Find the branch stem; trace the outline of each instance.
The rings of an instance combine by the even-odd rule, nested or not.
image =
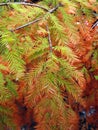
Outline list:
[[[49,10],[46,8],[40,5],[32,3],[18,2],[9,2],[7,3],[0,3],[0,6],[6,6],[14,4],[21,5],[32,6],[40,8],[46,11],[47,12],[51,13],[55,12],[58,8],[64,6],[60,3],[53,8]],[[37,19],[36,19],[33,21],[27,23],[12,30],[9,31],[13,31],[12,32],[20,29],[35,23],[41,20],[43,18],[39,18]],[[50,32],[49,35],[49,41],[51,44],[50,36]],[[49,30],[48,27],[47,29]],[[51,46],[51,48],[52,48],[52,47]]]
[[[52,53],[52,44],[51,37],[48,25],[45,27],[47,27],[48,37],[49,44],[50,48],[50,52]]]
[[[58,8],[64,6],[60,3],[53,8],[48,11],[50,13],[51,13],[55,12]]]
[[[35,20],[27,23],[14,29],[12,30],[9,31],[13,31],[12,32],[20,29],[30,25],[35,23],[41,20],[43,18],[39,18]]]
[[[7,3],[0,3],[0,6],[6,6],[14,4],[21,5],[32,6],[40,8],[48,12],[48,9],[40,5],[32,3],[20,2],[9,2]]]

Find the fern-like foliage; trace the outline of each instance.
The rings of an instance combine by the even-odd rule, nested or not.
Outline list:
[[[32,128],[33,121],[37,122],[35,128],[37,130],[67,130],[69,129],[78,130],[79,118],[79,112],[84,106],[87,110],[89,105],[88,105],[83,97],[87,96],[87,88],[94,78],[95,77],[90,77],[92,72],[93,76],[97,76],[97,73],[94,72],[98,69],[97,61],[98,57],[98,44],[96,27],[93,31],[91,28],[91,26],[94,21],[92,11],[98,11],[98,4],[95,2],[89,2],[86,0],[44,0],[37,3],[37,7],[35,7],[35,4],[30,3],[28,4],[32,4],[29,7],[27,2],[24,6],[23,3],[8,3],[8,5],[0,6],[0,48],[0,106],[0,128],[4,130],[9,129],[18,130],[23,128],[25,126],[28,130]],[[80,104],[79,108],[74,107],[74,104]],[[14,121],[15,127],[12,124]],[[10,115],[10,110],[12,112]],[[86,94],[82,93],[85,92]]]

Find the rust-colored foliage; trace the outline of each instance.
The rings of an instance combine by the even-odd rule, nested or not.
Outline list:
[[[15,3],[13,4],[9,2],[8,5],[0,2],[0,19],[0,86],[0,130],[21,130],[34,130],[32,129],[41,130],[92,130],[90,129],[98,130],[98,29],[97,24],[93,29],[92,24],[96,21],[97,17],[98,7],[98,3],[94,0],[84,0],[86,1],[78,0],[71,1],[65,0],[52,0],[48,1],[46,0],[40,1],[36,4],[34,4],[28,0],[27,3]]]

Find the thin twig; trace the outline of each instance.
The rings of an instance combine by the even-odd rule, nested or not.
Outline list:
[[[58,8],[63,6],[60,2],[59,4],[54,7],[54,8],[49,10],[48,12],[51,13],[55,12]]]
[[[64,6],[60,3],[55,7],[54,8],[49,10],[44,7],[37,4],[30,3],[20,2],[9,2],[7,3],[0,3],[0,6],[7,6],[12,4],[16,4],[23,5],[32,6],[40,8],[46,11],[47,12],[52,13],[58,9],[59,7]],[[35,23],[41,20],[43,18],[38,18],[40,19],[37,19],[33,21],[27,23],[12,30],[9,31],[13,31],[12,32],[20,29]]]
[[[54,8],[49,10],[46,8],[40,5],[32,3],[20,2],[8,2],[6,3],[0,3],[0,6],[6,6],[14,4],[21,5],[32,6],[40,8],[46,11],[47,12],[52,13],[58,9],[59,7],[64,6],[60,3],[55,7]]]
[[[5,6],[14,4],[21,5],[32,6],[40,8],[48,12],[49,10],[46,8],[40,5],[32,3],[19,2],[9,2],[5,3],[0,3],[0,6]]]
[[[91,29],[94,29],[97,25],[98,27],[98,18],[93,24],[91,27]]]
[[[39,18],[35,20],[27,23],[14,29],[12,30],[9,31],[13,31],[12,32],[20,29],[30,25],[35,23],[41,20],[43,18]]]
[[[50,52],[52,53],[52,44],[51,37],[48,25],[45,27],[47,27],[48,37],[49,44],[50,48]]]

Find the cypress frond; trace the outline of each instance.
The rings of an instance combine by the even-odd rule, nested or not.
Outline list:
[[[17,96],[17,89],[16,91],[17,87],[14,82],[13,83],[10,79],[6,79],[7,85],[6,86],[9,91],[13,96]]]
[[[12,120],[10,119],[12,118],[7,118],[9,117],[5,115],[1,115],[0,118],[0,124],[1,130],[3,130],[7,128],[11,128],[10,127],[15,130],[16,129],[15,125],[14,125]]]
[[[78,58],[69,47],[65,46],[63,46],[57,45],[59,46],[55,46],[54,49],[55,50],[62,54],[62,56],[65,56],[65,59],[66,57],[69,62],[78,61]]]
[[[12,73],[15,74],[15,77],[20,78],[22,75],[23,77],[24,69],[24,64],[25,64],[23,60],[21,58],[20,53],[19,55],[18,51],[13,51],[15,50],[11,51],[7,51],[6,54],[6,60],[8,61],[9,65],[10,68]]]
[[[56,34],[56,39],[60,39],[59,40],[61,39],[63,41],[67,40],[66,39],[64,32],[64,28],[61,26],[60,22],[56,16],[52,14],[50,14],[49,18],[50,16],[50,22],[51,26],[50,24],[50,30],[55,37]]]
[[[9,90],[10,89],[5,86],[6,82],[4,75],[1,73],[0,74],[0,102],[2,103],[12,98],[11,90],[10,92]],[[13,88],[12,92],[13,94],[13,90],[14,90]]]
[[[49,48],[48,40],[45,38],[38,38],[36,42],[34,43],[35,47],[33,47],[31,54],[29,58],[31,60],[41,57],[40,58],[42,58],[42,56],[46,54],[47,52],[47,48]]]
[[[85,107],[88,114],[88,107],[92,104],[88,103],[85,104],[88,95],[91,103],[95,99],[94,103],[93,105],[97,106],[95,102],[97,102],[97,92],[92,89],[96,90],[97,78],[98,63],[97,34],[97,26],[93,29],[91,29],[91,25],[94,21],[95,18],[92,17],[92,11],[97,12],[97,8],[96,3],[93,4],[86,0],[44,0],[37,3],[39,8],[31,6],[25,5],[21,5],[13,3],[14,4],[9,3],[9,5],[4,7],[0,6],[0,72],[0,126],[0,130],[12,129],[13,130],[18,129],[22,129],[24,125],[27,129],[31,129],[33,122],[33,117],[36,123],[35,130],[66,130],[70,129],[77,130],[79,122],[79,112],[83,109],[79,107]],[[12,124],[12,120],[14,120],[16,125],[16,129]],[[86,33],[89,39],[84,38]],[[10,110],[13,110],[12,115],[10,115]],[[43,6],[47,9],[43,9],[39,7]],[[89,91],[88,92],[88,88],[91,88],[92,90]],[[38,21],[33,23],[33,22],[39,19]]]

